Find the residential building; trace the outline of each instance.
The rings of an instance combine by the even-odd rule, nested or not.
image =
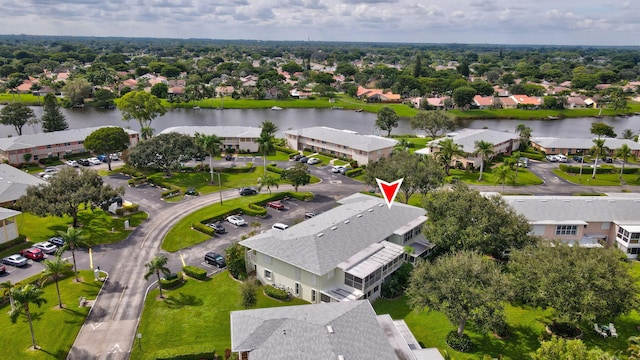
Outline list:
[[[439,143],[446,138],[452,139],[454,143],[459,145],[466,155],[464,158],[455,158],[454,161],[462,162],[462,166],[467,167],[471,166],[476,168],[480,167],[481,161],[481,157],[472,155],[475,151],[475,143],[479,141],[485,141],[493,144],[493,151],[494,155],[502,154],[509,155],[514,151],[518,149],[520,144],[519,137],[517,134],[484,129],[461,129],[457,132],[447,134],[445,138],[440,138],[429,142],[426,148],[418,150],[414,153],[421,154],[435,154],[440,150]]]
[[[351,302],[289,306],[236,311],[231,311],[231,347],[241,360],[289,359],[293,360],[318,359],[367,360],[373,359],[388,360],[445,360],[436,348],[422,349],[418,342],[406,325],[403,320],[393,321],[389,315],[377,315],[368,301],[355,301]]]
[[[393,149],[397,144],[396,140],[373,135],[363,135],[353,131],[348,130],[344,130],[321,126],[285,131],[285,138],[289,147],[296,150],[302,150],[307,148],[315,152],[325,152],[340,158],[356,160],[360,164],[366,164],[377,161],[381,158],[390,156]]]
[[[362,299],[374,299],[380,296],[381,283],[405,262],[426,255],[433,246],[425,240],[421,230],[426,218],[424,209],[397,202],[389,209],[382,198],[357,193],[339,201],[340,206],[290,227],[283,231],[268,230],[239,243],[246,248],[246,262],[248,271],[255,272],[256,278],[265,284],[271,284],[286,288],[295,296],[313,303],[346,301]],[[405,254],[404,246],[410,246],[414,249],[411,255]]]
[[[515,94],[509,97],[515,101],[517,105],[521,106],[530,107],[536,108],[542,105],[542,99],[539,97],[534,97],[521,94]]]
[[[545,137],[533,137],[531,140],[531,146],[547,154],[562,154],[566,155],[573,154],[587,154],[594,145],[593,138],[567,138]],[[640,154],[640,143],[628,139],[604,138],[605,140],[605,146],[610,149],[609,156],[624,144],[625,144],[630,148],[633,155],[638,157]]]
[[[507,109],[513,109],[517,108],[517,102],[511,97],[499,97],[498,100],[497,104],[501,107]]]
[[[494,97],[492,96],[487,96],[476,95],[473,99],[473,105],[476,107],[480,109],[486,109],[490,108],[494,106]]]
[[[626,253],[629,258],[636,259],[640,251],[640,220],[637,216],[640,212],[640,193],[620,193],[607,196],[580,197],[576,196],[504,196],[503,199],[519,213],[526,217],[533,227],[533,234],[541,236],[547,239],[556,239],[588,247],[609,246],[614,246]]]
[[[259,145],[256,141],[259,137],[262,129],[258,127],[236,126],[178,126],[168,128],[160,132],[161,134],[166,133],[175,132],[191,136],[195,136],[196,132],[207,135],[216,134],[221,140],[223,149],[232,149],[236,152],[244,151],[249,152],[258,152]]]
[[[26,172],[18,169],[8,164],[0,164],[0,206],[4,206],[13,205],[17,199],[26,193],[27,186],[35,186],[46,183],[45,181]]]
[[[25,162],[24,154],[31,154],[31,161],[37,161],[44,158],[53,157],[63,158],[64,155],[86,152],[83,144],[86,137],[96,130],[102,127],[74,129],[45,133],[41,133],[4,138],[0,138],[0,160],[8,163],[12,165],[18,165]],[[130,140],[130,146],[134,146],[138,143],[139,133],[133,130],[127,129],[123,129],[128,133]]]
[[[0,208],[0,244],[2,244],[15,239],[19,236],[18,225],[17,227],[16,216],[21,215],[21,212],[5,208]]]
[[[368,102],[392,102],[396,103],[402,101],[400,94],[395,94],[391,92],[385,92],[381,89],[371,89],[359,87],[356,95],[358,98],[366,100]]]

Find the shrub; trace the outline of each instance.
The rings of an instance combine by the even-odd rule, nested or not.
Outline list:
[[[308,192],[292,192],[288,193],[285,193],[290,196],[292,196],[291,197],[301,201],[308,201],[312,199],[313,199],[314,195],[312,193]]]
[[[181,194],[181,190],[177,188],[172,188],[161,193],[161,198],[168,198],[180,195]]]
[[[258,287],[255,282],[250,279],[242,283],[241,288],[241,306],[246,309],[250,308],[255,306],[257,302],[257,291]]]
[[[57,157],[46,157],[48,158],[43,158],[38,160],[39,163],[43,165],[49,165],[54,164],[59,162],[59,158]]]
[[[279,174],[281,175],[284,171],[284,169],[276,167],[278,166],[271,164],[269,165],[267,165],[267,171],[273,172],[274,173]]]
[[[526,157],[530,159],[537,160],[541,161],[545,159],[545,155],[543,154],[531,152],[527,151],[528,152],[522,152],[520,153],[522,157]]]
[[[183,266],[182,270],[183,270],[185,274],[193,278],[200,280],[204,280],[207,278],[207,274],[206,270],[195,266],[186,265],[188,266]]]
[[[199,222],[196,222],[191,224],[191,227],[195,230],[199,231],[205,234],[210,236],[214,236],[215,232],[215,230],[204,224]]]
[[[163,289],[174,289],[182,285],[183,284],[183,280],[181,275],[179,273],[179,275],[170,279],[169,280],[168,275],[166,279],[161,279],[160,281]]]
[[[207,359],[212,359],[215,355],[215,350],[212,350],[210,345],[187,345],[173,348],[158,350],[146,356],[143,360],[180,360]]]
[[[562,163],[559,167],[560,170],[566,173],[576,174],[580,174],[580,166],[574,166],[563,164]],[[596,174],[607,174],[614,173],[617,169],[610,167],[598,167],[596,170]],[[593,168],[590,166],[584,166],[582,170],[582,174],[590,174],[593,172]]]
[[[296,150],[295,150],[288,148],[280,146],[275,146],[274,148],[278,151],[286,153],[292,155],[300,153]]]
[[[394,298],[402,294],[408,285],[409,278],[413,267],[410,263],[404,263],[400,268],[391,275],[387,281],[383,282],[381,289],[381,296],[388,298]]]
[[[247,207],[243,208],[243,210],[247,215],[252,216],[264,216],[267,214],[267,210],[265,208],[252,203],[247,206]]]
[[[358,176],[362,174],[363,170],[362,168],[353,168],[355,169],[347,170],[345,174],[345,175],[349,177],[354,177]]]
[[[453,331],[449,332],[446,338],[446,343],[452,348],[458,351],[463,352],[467,352],[472,351],[473,347],[473,343],[469,336],[463,333],[462,337],[458,335],[456,330],[451,330]]]
[[[268,285],[264,287],[264,292],[266,295],[275,299],[282,300],[286,300],[290,297],[289,296],[288,292],[282,289],[280,289],[276,288],[271,285]]]
[[[140,177],[135,177],[128,180],[128,185],[131,186],[135,186],[148,182],[148,179],[145,177],[147,176],[138,176]]]
[[[215,169],[217,172],[233,174],[242,173],[249,173],[255,171],[255,168],[254,168],[252,163],[248,163],[247,166],[241,167],[233,167],[217,168]]]

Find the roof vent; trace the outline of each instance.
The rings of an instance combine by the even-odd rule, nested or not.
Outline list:
[[[344,356],[342,355],[338,355],[338,360],[344,360]]]
[[[374,209],[372,208],[367,210],[369,211],[367,212],[373,212]]]
[[[345,219],[344,224],[349,224],[350,222],[350,220],[346,220]]]
[[[337,229],[337,226],[334,226],[330,229],[335,230]]]
[[[333,327],[330,325],[328,325],[326,326],[328,333],[333,334],[334,332]]]
[[[317,237],[321,237],[325,234],[322,233],[319,233],[318,232]]]
[[[357,217],[360,218],[364,215],[361,214],[357,214]]]

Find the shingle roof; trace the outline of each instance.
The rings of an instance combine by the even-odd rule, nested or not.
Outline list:
[[[35,186],[46,182],[30,174],[20,170],[8,164],[0,164],[0,203],[10,202],[16,200],[24,194],[26,193],[26,188],[30,186]]]
[[[496,145],[511,140],[516,140],[520,138],[517,134],[485,129],[462,129],[453,133],[447,134],[446,138],[452,138],[454,143],[459,145],[465,153],[473,153],[475,150],[475,141],[486,141]],[[431,147],[435,146],[441,141],[445,139],[445,138],[441,138],[429,142],[427,146]]]
[[[606,196],[581,197],[577,196],[506,196],[502,198],[519,213],[525,216],[530,222],[545,223],[557,223],[563,221],[606,222],[640,222],[640,197],[620,195]]]
[[[261,128],[257,127],[235,126],[178,126],[164,129],[160,134],[166,133],[175,132],[192,136],[197,132],[207,135],[211,135],[214,134],[220,137],[234,137],[257,138],[260,136]]]
[[[95,130],[109,126],[100,126],[96,127],[84,128],[76,129],[72,129],[61,131],[24,135],[4,138],[0,138],[0,149],[5,150],[30,149],[34,147],[58,144],[62,144],[70,142],[82,141]],[[139,132],[129,129],[125,129],[123,130],[129,134],[136,134]]]
[[[284,231],[275,231],[269,230],[248,239],[241,241],[240,244],[318,275],[322,275],[337,267],[337,265],[374,243],[380,242],[408,223],[419,218],[426,220],[424,209],[395,202],[390,210],[382,198],[357,193],[339,201],[342,205],[290,227]]]
[[[2,220],[10,218],[17,215],[21,214],[21,212],[5,208],[1,208],[0,206],[0,220]]]
[[[533,137],[531,141],[547,149],[554,148],[583,149],[591,149],[594,145],[593,138],[567,138],[545,137]],[[605,138],[605,146],[612,150],[620,148],[625,143],[631,150],[640,150],[640,143],[627,139]]]
[[[394,147],[398,142],[395,140],[373,135],[364,135],[353,131],[343,130],[321,126],[285,131],[286,134],[296,135],[342,145],[351,147],[351,148],[368,152],[378,150]]]
[[[250,351],[250,360],[275,359],[309,360],[324,359],[338,359],[341,354],[347,360],[398,359],[376,319],[376,315],[370,303],[366,299],[361,301],[328,303],[257,309],[231,312],[231,326],[232,348],[233,352]]]

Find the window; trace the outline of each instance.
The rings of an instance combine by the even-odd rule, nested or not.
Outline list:
[[[264,272],[264,277],[269,280],[272,280],[272,272],[269,270],[265,269]]]
[[[361,290],[363,290],[362,285],[364,280],[360,278],[348,273],[345,273],[345,279],[344,284],[351,287]]]
[[[575,225],[557,225],[556,228],[556,235],[563,236],[577,235],[577,226]]]
[[[376,293],[378,292],[379,288],[379,286],[378,286],[374,287],[374,288],[373,292]]]
[[[311,302],[314,303],[316,302],[316,291],[317,290],[313,289],[311,291]]]
[[[296,281],[294,288],[294,294],[297,296],[299,296],[301,291],[301,287],[300,283],[297,283]]]

